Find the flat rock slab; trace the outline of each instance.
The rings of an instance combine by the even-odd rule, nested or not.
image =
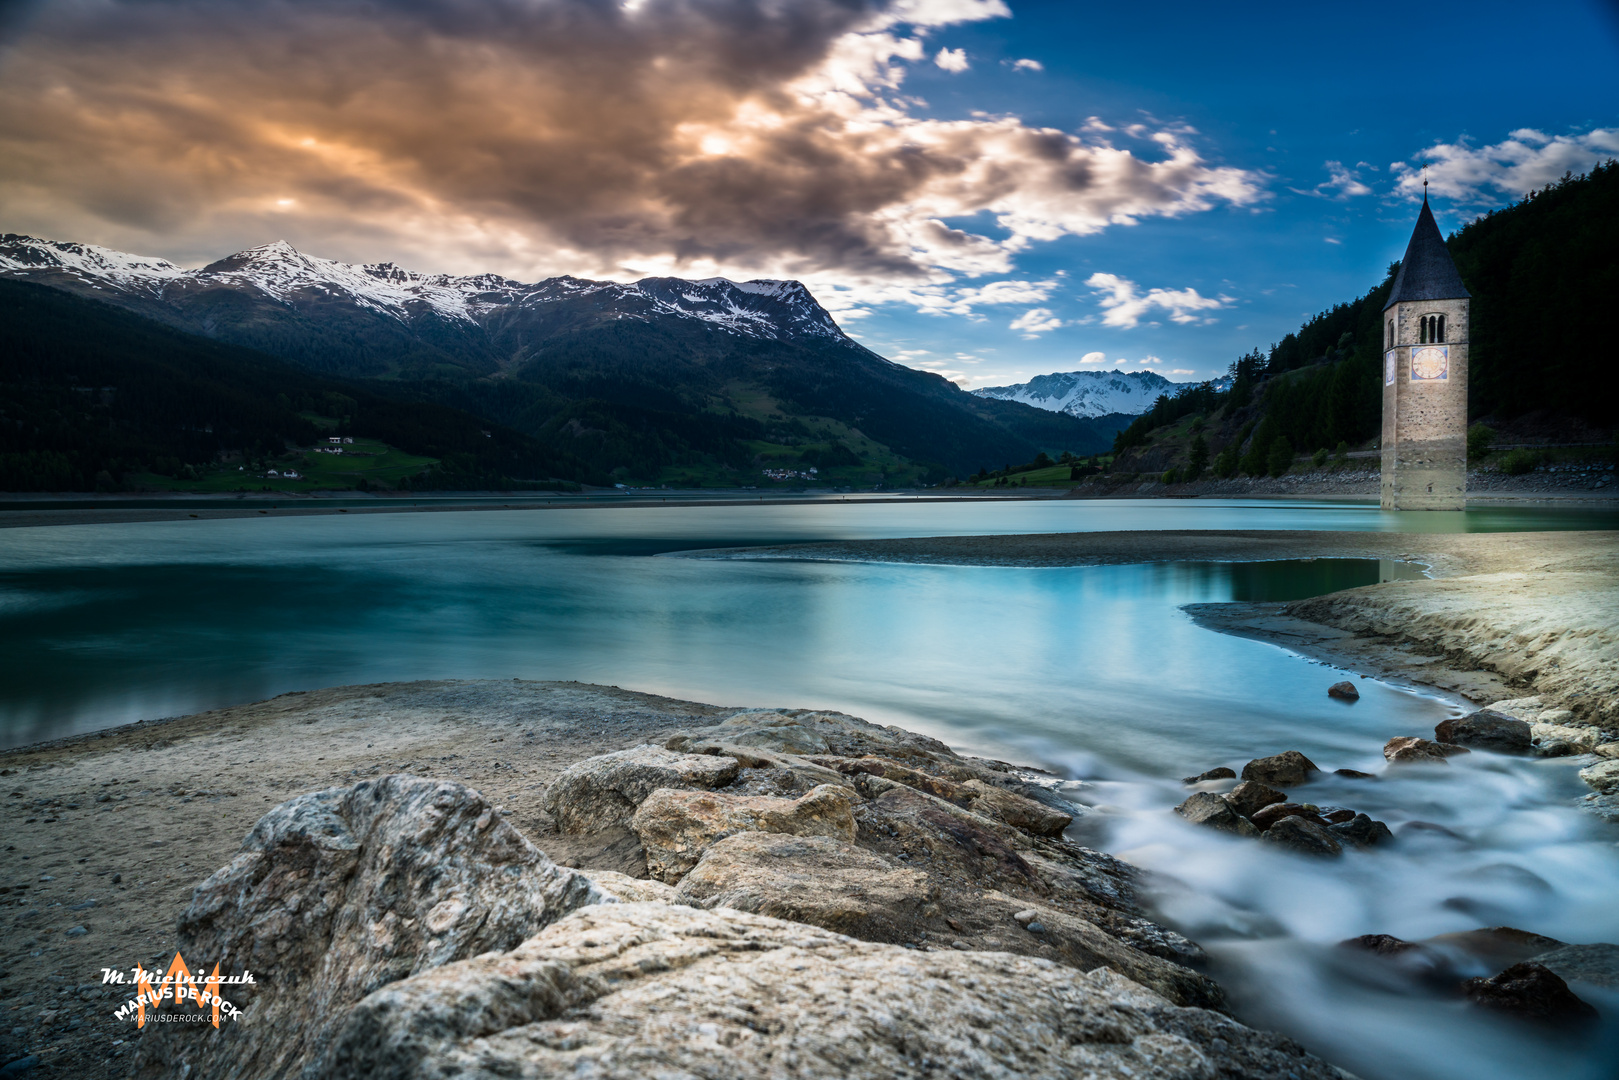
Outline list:
[[[1341,1080],[1342,1074],[1285,1038],[1255,1032],[1214,1012],[1180,1007],[1113,972],[1081,973],[1058,963],[1001,953],[951,950],[921,953],[757,915],[648,904],[586,908],[510,952],[452,964],[379,990],[355,1008],[325,1063],[326,1074],[388,1080],[437,1076],[586,1076],[614,1080],[701,1076],[743,1080],[872,1080],[927,1076],[993,1079],[1082,1076],[1096,1080],[1210,1080],[1221,1075],[1268,1080]]]
[[[1543,965],[1567,982],[1581,982],[1619,991],[1619,945],[1607,943],[1570,945],[1532,957],[1533,962]]]

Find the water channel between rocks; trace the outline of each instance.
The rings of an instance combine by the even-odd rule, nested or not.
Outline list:
[[[1366,507],[1268,504],[1024,504],[735,507],[369,516],[16,529],[0,534],[0,737],[7,745],[320,686],[424,678],[573,678],[728,705],[831,708],[933,734],[966,751],[1041,765],[1068,779],[1068,797],[1093,809],[1075,828],[1078,838],[1163,874],[1160,915],[1205,945],[1243,1020],[1287,1032],[1337,1064],[1372,1079],[1611,1076],[1619,1001],[1598,1001],[1609,1021],[1597,1044],[1571,1045],[1523,1034],[1452,999],[1394,981],[1334,946],[1343,937],[1380,932],[1413,939],[1503,923],[1572,942],[1619,941],[1619,833],[1573,808],[1582,788],[1569,761],[1517,759],[1482,752],[1366,782],[1324,778],[1297,792],[1307,802],[1355,807],[1404,831],[1396,845],[1324,863],[1186,825],[1170,811],[1187,793],[1179,777],[1293,748],[1324,767],[1383,773],[1380,747],[1391,735],[1422,734],[1463,709],[1456,700],[1365,680],[1352,706],[1325,696],[1342,673],[1265,644],[1199,628],[1179,609],[1187,603],[1289,599],[1421,572],[1421,568],[1356,560],[1247,564],[1184,563],[1039,569],[653,558],[664,551],[802,540],[1143,528],[1503,529],[1611,526],[1576,514],[1385,515]]]

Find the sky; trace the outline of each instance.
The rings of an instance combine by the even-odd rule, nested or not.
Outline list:
[[[0,0],[0,231],[92,243],[195,265],[281,238],[308,254],[351,262],[392,262],[423,273],[497,273],[527,281],[560,274],[628,281],[651,275],[799,278],[863,345],[972,387],[1013,383],[1056,370],[1152,370],[1178,382],[1215,377],[1250,347],[1266,348],[1315,312],[1366,292],[1405,249],[1426,180],[1445,231],[1619,153],[1619,0],[1550,0],[1536,5],[1432,0],[1406,8],[1349,4],[1121,4],[996,0]]]

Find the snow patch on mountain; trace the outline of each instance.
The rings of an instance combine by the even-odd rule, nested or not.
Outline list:
[[[1173,394],[1182,384],[1174,383],[1153,371],[1112,371],[1061,372],[1038,376],[1025,383],[1007,386],[978,388],[970,392],[980,397],[1019,402],[1050,411],[1060,412],[1082,418],[1092,418],[1114,413],[1138,415],[1147,411],[1161,394]]]
[[[801,282],[764,279],[738,283],[720,277],[693,281],[675,278],[647,278],[630,284],[562,276],[528,284],[492,274],[461,276],[419,274],[391,263],[350,264],[308,256],[281,240],[243,251],[190,271],[163,260],[87,245],[6,234],[0,237],[0,276],[47,278],[55,273],[73,276],[96,288],[110,287],[160,300],[172,290],[190,291],[200,286],[222,286],[258,292],[290,306],[330,302],[349,303],[407,323],[425,315],[474,324],[502,308],[543,304],[595,294],[620,317],[646,319],[661,316],[700,321],[741,336],[782,341],[807,336],[843,342],[847,337]]]

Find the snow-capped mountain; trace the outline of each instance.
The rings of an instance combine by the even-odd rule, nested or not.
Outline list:
[[[105,299],[120,300],[149,314],[191,315],[211,293],[226,289],[306,314],[315,309],[330,318],[334,306],[346,305],[408,326],[441,319],[470,328],[519,311],[586,302],[587,307],[615,318],[692,320],[741,337],[780,341],[809,339],[843,343],[849,339],[803,285],[797,281],[648,278],[631,284],[558,277],[528,284],[492,274],[461,276],[419,274],[390,263],[356,265],[309,256],[280,241],[239,252],[198,269],[187,270],[166,261],[95,246],[0,234],[0,276],[25,278]]]
[[[1172,393],[1182,384],[1174,383],[1153,371],[1112,371],[1062,372],[1038,376],[1025,383],[1008,386],[979,388],[970,392],[980,397],[1019,402],[1050,411],[1061,412],[1078,418],[1093,418],[1113,414],[1138,415],[1147,411],[1161,394]]]

